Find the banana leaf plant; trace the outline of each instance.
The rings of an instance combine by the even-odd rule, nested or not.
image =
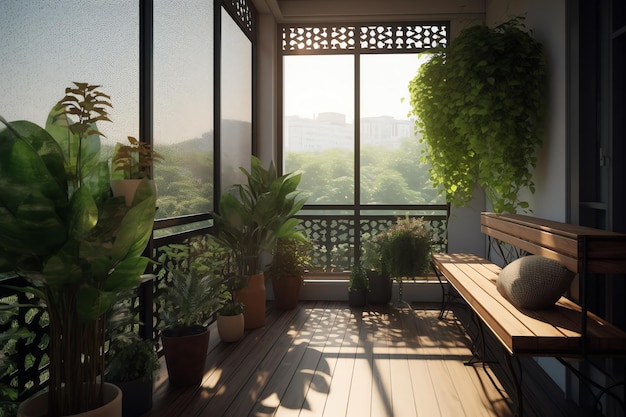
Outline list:
[[[298,189],[302,174],[298,172],[292,172],[279,176],[272,161],[266,169],[257,157],[252,156],[250,173],[243,167],[239,168],[247,176],[247,183],[234,185],[232,189],[222,194],[218,206],[219,212],[213,214],[217,230],[216,240],[224,246],[232,251],[235,263],[234,272],[241,276],[259,273],[259,256],[264,251],[271,253],[279,237],[305,241],[304,235],[296,229],[301,220],[294,217],[306,203],[306,197],[303,191]]]
[[[75,414],[99,407],[103,403],[102,387],[99,381],[105,366],[105,333],[107,313],[122,295],[141,284],[149,259],[142,256],[151,236],[156,207],[156,197],[146,178],[140,185],[131,206],[127,208],[123,197],[113,198],[110,191],[108,162],[100,157],[101,135],[95,123],[109,121],[110,97],[100,91],[99,86],[75,82],[49,113],[45,128],[27,121],[8,122],[0,118],[5,127],[0,132],[0,272],[14,272],[28,280],[29,286],[14,289],[35,294],[49,314],[49,415],[64,415]]]

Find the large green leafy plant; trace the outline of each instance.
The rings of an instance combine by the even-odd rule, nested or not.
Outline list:
[[[251,156],[251,171],[240,168],[247,178],[247,183],[235,185],[232,190],[221,195],[219,203],[219,213],[213,213],[218,232],[215,239],[225,247],[230,249],[234,259],[233,271],[240,275],[249,275],[257,273],[259,269],[258,261],[261,251],[272,252],[278,238],[305,239],[303,234],[295,229],[301,221],[293,216],[305,205],[306,199],[298,188],[302,174],[292,172],[279,176],[272,161],[266,169],[257,157]]]
[[[465,29],[444,49],[436,50],[420,68],[417,75],[409,84],[412,112],[417,117],[416,123],[427,145],[424,161],[432,165],[430,172],[434,186],[444,190],[448,201],[462,207],[471,200],[473,190],[477,184],[482,187],[496,212],[516,212],[518,208],[526,209],[528,204],[517,197],[522,187],[534,192],[532,170],[536,163],[536,152],[542,142],[547,83],[547,65],[542,45],[523,29],[519,18],[492,29],[482,25]]]
[[[108,311],[123,295],[140,284],[149,259],[142,255],[152,233],[156,199],[153,190],[146,180],[140,185],[131,206],[127,208],[123,198],[113,198],[110,193],[108,161],[100,159],[100,134],[95,123],[109,121],[110,98],[96,86],[85,83],[74,83],[49,114],[45,129],[28,121],[9,122],[0,118],[6,126],[0,133],[0,272],[16,272],[31,284],[18,290],[32,293],[40,299],[49,316],[49,415],[67,415],[86,411],[102,405],[103,397],[99,379],[105,368],[105,331]]]

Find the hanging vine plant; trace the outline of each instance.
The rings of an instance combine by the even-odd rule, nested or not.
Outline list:
[[[416,76],[409,84],[412,112],[427,149],[423,157],[424,161],[432,166],[430,172],[433,185],[445,191],[447,200],[457,206],[466,206],[471,199],[476,183],[483,188],[495,212],[515,212],[529,208],[527,203],[518,199],[519,192],[523,187],[535,192],[532,171],[536,164],[536,152],[542,143],[547,87],[547,65],[542,45],[525,31],[522,18],[517,18],[492,29],[482,25],[465,29],[444,49],[435,50],[429,60],[421,66]]]

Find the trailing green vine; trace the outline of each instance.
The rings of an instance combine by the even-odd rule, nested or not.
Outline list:
[[[532,171],[536,164],[536,152],[542,143],[547,87],[547,65],[542,46],[524,30],[522,18],[517,18],[492,29],[482,25],[464,29],[446,48],[434,51],[428,61],[421,66],[416,76],[409,84],[412,112],[427,148],[422,160],[432,166],[430,172],[433,185],[445,191],[447,200],[458,206],[467,206],[477,183],[484,189],[495,212],[515,212],[519,209],[528,209],[528,203],[518,199],[519,192],[523,187],[535,192]]]

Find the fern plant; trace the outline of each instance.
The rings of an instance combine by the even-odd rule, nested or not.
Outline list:
[[[223,306],[225,299],[224,293],[225,288],[221,277],[210,274],[206,275],[194,269],[188,271],[174,270],[170,271],[173,277],[173,281],[167,289],[164,295],[164,309],[163,318],[167,326],[171,329],[183,332],[195,326],[202,326]]]

